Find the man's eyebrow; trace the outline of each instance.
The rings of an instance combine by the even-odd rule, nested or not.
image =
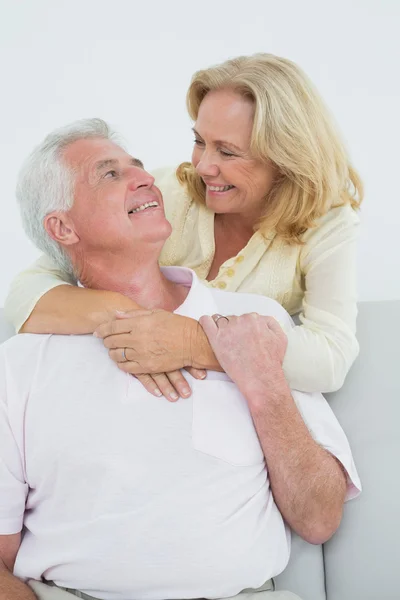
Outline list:
[[[115,159],[105,159],[96,163],[95,168],[96,172],[100,172],[109,167],[116,167],[119,165],[119,161]],[[144,167],[143,163],[139,159],[135,158],[132,157],[130,161],[130,165],[136,166],[142,169],[144,169]]]
[[[214,144],[218,145],[227,146],[228,146],[235,150],[239,153],[243,154],[244,153],[243,149],[240,148],[233,143],[231,142],[220,140],[214,140]],[[201,135],[197,132],[197,131],[193,126],[192,130],[196,136],[197,136],[202,139],[203,139]]]
[[[132,157],[131,161],[132,165],[136,166],[142,169],[144,169],[144,165],[142,161],[140,159],[134,158]]]

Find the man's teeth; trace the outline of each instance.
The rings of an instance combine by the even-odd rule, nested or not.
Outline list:
[[[228,185],[226,186],[219,187],[215,186],[208,186],[208,188],[210,191],[223,192],[233,188],[235,186]]]
[[[149,207],[157,207],[159,206],[158,202],[154,201],[152,201],[144,204],[128,212],[130,213],[127,214],[132,214],[137,212],[142,211]]]

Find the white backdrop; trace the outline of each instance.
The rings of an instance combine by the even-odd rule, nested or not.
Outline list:
[[[96,116],[104,118],[123,134],[131,152],[143,160],[147,168],[176,164],[190,157],[192,141],[190,123],[185,110],[185,93],[193,71],[237,55],[265,51],[288,57],[301,65],[316,83],[335,115],[345,136],[354,162],[366,182],[366,198],[362,212],[363,223],[359,248],[359,295],[361,300],[400,298],[400,198],[398,180],[400,169],[400,0],[301,0],[111,0],[0,0],[1,133],[0,137],[1,193],[0,253],[1,259],[0,306],[4,300],[10,282],[15,273],[29,264],[39,254],[23,234],[14,197],[16,176],[21,163],[30,150],[52,129],[79,118]]]

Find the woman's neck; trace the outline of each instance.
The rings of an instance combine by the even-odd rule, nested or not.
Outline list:
[[[215,249],[213,261],[207,277],[208,282],[214,280],[218,274],[221,265],[231,258],[237,255],[248,243],[254,233],[253,226],[244,223],[239,215],[215,215],[214,226],[214,231]]]
[[[216,214],[214,221],[214,230],[227,237],[231,235],[243,242],[243,246],[246,245],[253,235],[255,222],[254,218],[248,218],[244,215],[240,213],[230,214]]]

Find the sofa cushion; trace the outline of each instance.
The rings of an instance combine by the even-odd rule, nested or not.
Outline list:
[[[400,302],[361,303],[359,307],[358,336],[360,343],[360,355],[351,371],[342,390],[330,396],[329,401],[348,436],[363,486],[363,492],[359,498],[347,504],[342,524],[337,533],[324,547],[327,594],[328,600],[394,600],[400,598],[399,576],[400,564],[399,538],[400,534],[400,515],[399,511],[400,483],[399,469],[400,459],[400,380],[397,375],[400,365],[400,352],[398,346],[400,338]]]
[[[324,566],[322,545],[316,546],[309,544],[296,535],[292,535],[292,549],[290,561],[288,566],[282,574],[275,579],[276,589],[283,590],[289,590],[299,595],[302,600],[326,600]]]

